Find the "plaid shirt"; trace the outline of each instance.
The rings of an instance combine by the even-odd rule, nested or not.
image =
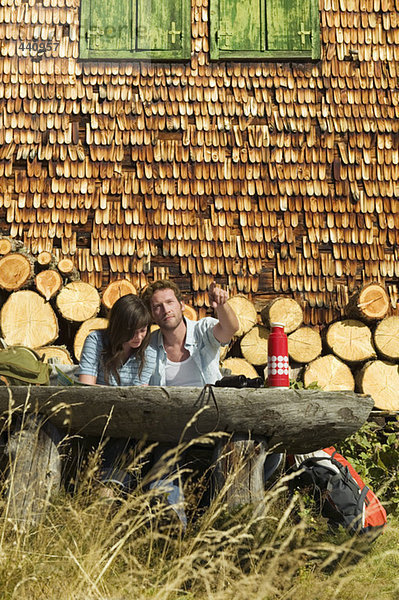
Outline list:
[[[220,351],[221,343],[214,337],[213,330],[218,321],[211,317],[206,317],[197,321],[192,321],[188,319],[184,319],[187,328],[185,346],[200,370],[203,381],[203,385],[215,383],[222,376],[219,369]],[[150,381],[150,385],[155,385],[166,386],[166,372],[167,356],[163,344],[162,334],[160,330],[156,330],[151,337],[149,348],[155,351],[156,355],[156,366]]]
[[[83,374],[95,376],[97,378],[96,383],[100,385],[106,385],[102,365],[102,353],[104,345],[104,340],[105,332],[100,330],[95,330],[88,335],[84,344],[81,356],[78,374]],[[141,375],[139,375],[139,363],[133,353],[127,360],[118,370],[121,382],[120,386],[126,386],[143,385],[148,384],[155,365],[155,352],[147,348],[145,354],[144,366]],[[110,373],[109,384],[115,386],[119,385],[113,375]]]

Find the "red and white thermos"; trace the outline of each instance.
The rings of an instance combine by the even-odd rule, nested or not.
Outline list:
[[[267,383],[269,387],[274,387],[289,388],[289,368],[288,345],[288,341],[287,336],[284,332],[284,324],[280,323],[271,323],[271,332],[268,339],[268,379]]]

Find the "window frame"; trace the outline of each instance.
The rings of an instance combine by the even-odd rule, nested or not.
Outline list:
[[[262,30],[264,50],[259,51],[255,50],[248,51],[234,50],[220,50],[218,43],[218,38],[221,27],[220,21],[219,0],[210,0],[210,61],[256,59],[261,60],[268,59],[303,60],[319,60],[321,55],[320,22],[319,0],[309,0],[311,11],[311,30],[312,48],[303,51],[297,50],[285,50],[281,51],[273,50],[268,50],[266,47],[267,31],[266,16],[266,4],[268,0],[259,0],[262,2],[261,13],[261,20],[260,25]]]
[[[160,61],[165,60],[172,61],[183,60],[188,61],[191,57],[191,4],[190,0],[180,0],[182,9],[181,49],[141,50],[137,50],[137,48],[111,49],[107,50],[102,49],[96,50],[89,47],[89,36],[91,25],[90,21],[91,7],[91,0],[81,0],[80,7],[80,19],[79,30],[80,34],[79,45],[79,59],[86,60],[99,60],[104,61],[125,59],[136,60],[153,60]],[[133,46],[133,36],[136,45],[137,41],[137,24],[138,18],[136,10],[137,3],[133,0],[131,0],[132,19],[131,20],[132,26],[131,37]],[[104,3],[104,7],[108,6]]]

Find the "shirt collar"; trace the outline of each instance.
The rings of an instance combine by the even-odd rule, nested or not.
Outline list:
[[[194,345],[194,337],[195,321],[190,320],[185,317],[183,317],[186,327],[186,334],[185,347]],[[157,344],[159,348],[164,348],[162,334],[160,328],[157,332]]]

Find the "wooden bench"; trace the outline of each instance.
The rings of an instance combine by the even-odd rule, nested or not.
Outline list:
[[[64,435],[74,434],[99,436],[105,432],[110,437],[131,437],[175,444],[183,441],[206,438],[211,444],[213,432],[218,432],[215,464],[217,485],[219,490],[232,468],[240,464],[241,473],[236,486],[230,487],[227,500],[230,505],[259,501],[264,491],[262,472],[264,458],[268,451],[300,454],[338,443],[359,429],[367,419],[373,406],[372,397],[348,391],[332,392],[305,390],[263,388],[259,389],[150,387],[73,386],[69,387],[0,387],[0,410],[6,429],[12,428],[5,450],[9,460],[8,493],[8,516],[18,521],[35,523],[41,518],[52,494],[59,490],[61,479],[61,459],[57,446]],[[16,418],[21,424],[14,429]]]

